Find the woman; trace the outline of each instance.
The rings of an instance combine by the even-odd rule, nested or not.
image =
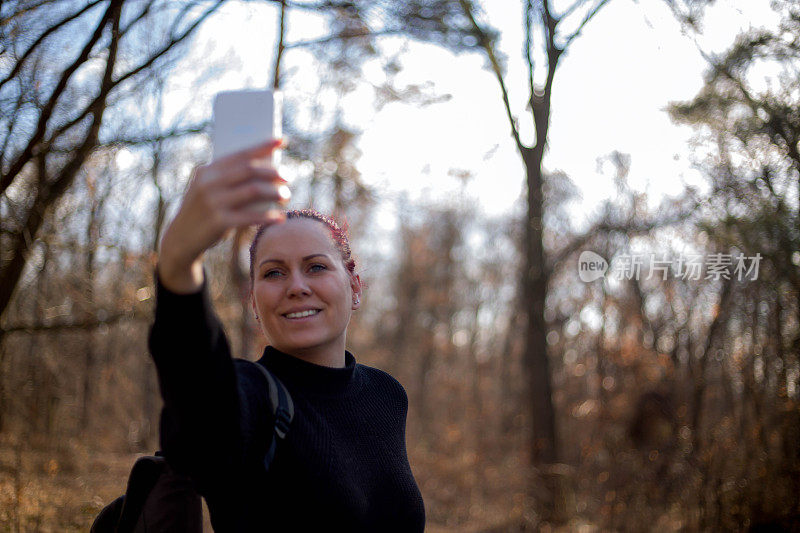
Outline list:
[[[157,271],[157,306],[149,347],[157,368],[164,404],[161,427],[161,446],[172,467],[191,476],[206,500],[215,531],[423,531],[424,505],[406,456],[405,425],[408,400],[402,386],[385,372],[356,363],[353,355],[345,350],[346,329],[352,313],[360,307],[361,285],[345,233],[329,218],[310,211],[280,213],[263,211],[264,202],[284,202],[288,197],[285,181],[264,161],[280,144],[274,141],[198,168],[177,214],[163,236]],[[234,365],[221,324],[212,309],[202,263],[202,254],[233,228],[256,224],[261,225],[251,246],[251,303],[259,324],[270,343],[259,362],[271,370],[289,389],[296,409],[287,439],[280,441],[268,473],[262,463],[272,437],[273,419],[267,405],[264,378],[253,365]]]

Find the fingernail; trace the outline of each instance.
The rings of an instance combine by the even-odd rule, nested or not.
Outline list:
[[[284,185],[282,185],[278,187],[278,193],[282,200],[289,200],[291,197],[291,192],[288,186]]]

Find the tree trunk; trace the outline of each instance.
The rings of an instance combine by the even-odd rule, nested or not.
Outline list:
[[[706,387],[706,376],[709,358],[714,347],[717,335],[725,321],[726,317],[725,311],[729,302],[733,277],[723,282],[720,298],[717,308],[717,313],[709,327],[704,349],[697,364],[697,371],[694,377],[694,386],[691,405],[692,445],[696,453],[701,449],[702,441],[703,409]]]
[[[539,166],[526,160],[529,191],[528,198],[529,206],[526,227],[526,236],[525,249],[527,267],[525,272],[523,289],[527,306],[526,343],[524,355],[529,380],[530,398],[532,405],[532,424],[533,434],[531,456],[534,465],[552,464],[557,461],[556,436],[554,408],[552,400],[552,388],[546,340],[546,326],[544,314],[547,280],[544,264],[544,255],[542,239],[542,206],[541,171]]]
[[[555,473],[553,467],[558,461],[558,439],[552,393],[552,379],[547,349],[544,309],[549,279],[543,241],[544,178],[543,173],[543,160],[548,136],[553,81],[562,51],[556,47],[553,38],[556,21],[550,17],[545,2],[545,18],[550,30],[547,48],[548,58],[548,72],[541,98],[536,95],[531,87],[531,106],[536,134],[536,144],[531,148],[521,148],[521,154],[526,170],[527,192],[527,207],[524,244],[525,264],[523,279],[523,292],[528,309],[524,358],[527,368],[532,419],[531,458],[533,466],[539,470],[541,480],[545,485],[544,498],[538,498],[540,516],[547,522],[561,523],[566,515],[562,482]]]

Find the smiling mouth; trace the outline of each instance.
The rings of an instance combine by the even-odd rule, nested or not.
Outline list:
[[[284,314],[283,316],[289,319],[305,318],[311,316],[318,314],[321,311],[317,309],[313,309],[311,310],[307,310],[303,311]]]

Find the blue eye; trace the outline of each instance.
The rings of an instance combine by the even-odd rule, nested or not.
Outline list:
[[[309,270],[312,272],[317,272],[325,270],[327,270],[326,266],[322,264],[314,264],[310,265]]]
[[[273,278],[277,277],[281,274],[280,271],[276,270],[272,269],[274,270],[269,270],[264,273],[263,277],[266,278]]]

